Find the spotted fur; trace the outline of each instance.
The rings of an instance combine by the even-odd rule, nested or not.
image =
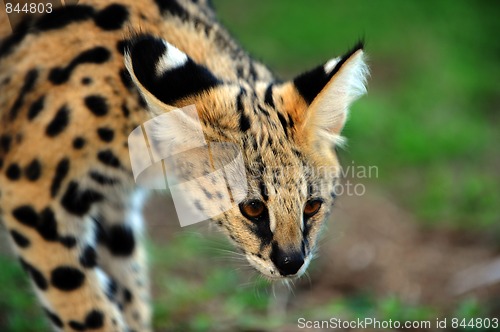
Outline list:
[[[44,16],[26,19],[0,45],[0,216],[9,232],[16,254],[31,279],[42,306],[55,330],[72,331],[151,331],[147,267],[142,239],[141,207],[146,195],[134,186],[126,138],[134,128],[152,117],[179,107],[195,105],[208,142],[232,142],[242,151],[249,189],[243,202],[213,219],[254,267],[270,279],[295,278],[304,272],[314,254],[318,235],[334,201],[334,187],[340,171],[334,147],[341,143],[341,133],[350,103],[363,92],[367,70],[361,44],[353,50],[287,82],[278,81],[265,66],[249,57],[218,23],[207,1],[171,0],[121,0],[111,4],[101,0],[88,0],[64,7]],[[195,208],[202,210],[218,204],[223,196],[208,180],[200,189]],[[259,210],[258,216],[249,216],[247,206]],[[161,133],[163,124],[159,120],[156,130]],[[312,215],[308,206],[319,207]]]

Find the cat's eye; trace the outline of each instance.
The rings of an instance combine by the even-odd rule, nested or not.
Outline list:
[[[240,210],[245,217],[251,219],[255,219],[260,217],[265,211],[265,207],[264,203],[258,200],[249,200],[251,201],[244,202],[240,204]]]
[[[307,201],[304,208],[304,216],[307,218],[309,218],[313,216],[318,213],[320,209],[322,204],[322,200],[318,199],[312,199],[308,201]]]

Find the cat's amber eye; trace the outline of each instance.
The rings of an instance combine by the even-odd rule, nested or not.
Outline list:
[[[260,217],[265,211],[265,207],[264,203],[258,200],[252,200],[250,201],[244,202],[240,204],[240,209],[243,215],[248,218],[251,219],[255,219]]]
[[[312,199],[308,201],[307,201],[304,208],[304,213],[305,217],[309,218],[313,216],[318,213],[321,207],[322,203],[323,202],[319,199]]]

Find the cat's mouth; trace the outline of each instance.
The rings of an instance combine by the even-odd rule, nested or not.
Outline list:
[[[283,275],[275,265],[270,260],[266,260],[255,255],[246,254],[246,257],[251,266],[257,270],[268,279],[273,281],[278,280],[295,279],[299,278],[304,274],[308,267],[311,259],[310,256],[305,257],[304,262],[300,269],[296,273],[292,274]]]

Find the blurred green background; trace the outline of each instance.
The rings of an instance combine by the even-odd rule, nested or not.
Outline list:
[[[498,79],[500,75],[500,3],[496,1],[410,1],[258,0],[248,1],[214,0],[219,18],[252,55],[262,60],[282,78],[287,79],[346,51],[359,39],[364,39],[371,69],[367,95],[354,104],[344,133],[350,144],[340,153],[344,165],[375,165],[378,169],[378,178],[362,180],[367,190],[363,197],[339,197],[339,209],[332,215],[335,221],[325,234],[326,244],[311,269],[310,276],[297,281],[292,293],[280,285],[270,285],[253,273],[220,237],[194,227],[179,232],[178,226],[164,226],[158,217],[167,213],[160,198],[148,206],[151,223],[150,232],[155,234],[149,245],[152,253],[155,309],[154,323],[157,331],[296,331],[298,318],[316,319],[370,317],[399,320],[435,319],[439,317],[500,317],[499,280],[460,292],[449,292],[444,286],[460,279],[460,273],[478,264],[486,268],[498,260],[500,249],[500,129],[500,97]],[[5,254],[0,259],[0,331],[48,331],[45,321],[30,292],[29,286],[16,262]],[[384,227],[398,233],[390,235],[399,241],[385,240]],[[417,287],[393,286],[410,278]],[[376,231],[362,237],[367,228]],[[393,247],[383,247],[388,242],[398,244]]]

